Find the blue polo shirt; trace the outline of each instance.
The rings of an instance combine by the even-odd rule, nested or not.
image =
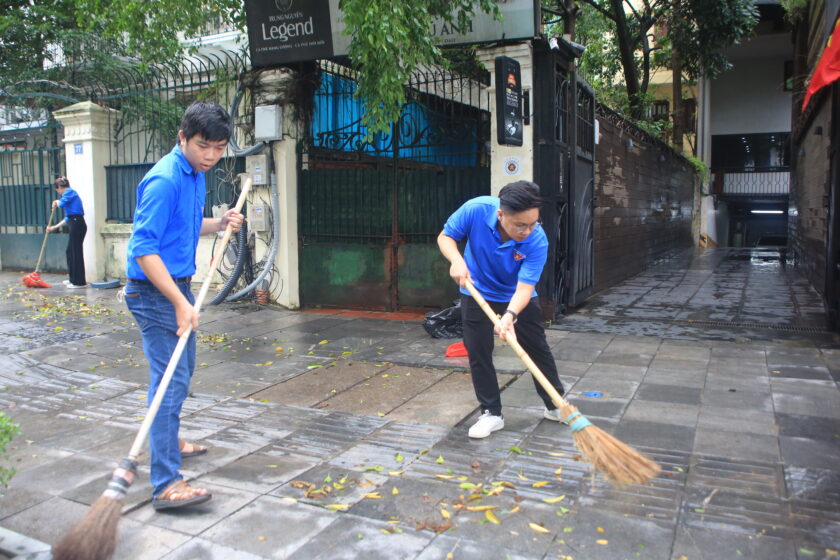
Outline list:
[[[132,234],[128,244],[126,273],[127,277],[137,279],[148,279],[136,261],[137,257],[153,254],[160,256],[171,276],[177,278],[191,276],[196,272],[195,258],[203,217],[206,195],[205,178],[203,173],[195,172],[177,144],[172,151],[161,159],[146,175],[137,187],[137,203],[135,211]]]
[[[478,290],[488,301],[507,302],[513,297],[518,281],[534,286],[539,281],[547,256],[548,240],[540,224],[521,242],[510,240],[503,243],[497,227],[498,219],[499,197],[483,196],[469,200],[450,216],[444,227],[444,234],[458,241],[467,238],[464,257],[474,284]],[[461,293],[469,295],[468,291],[462,287]],[[531,297],[538,295],[535,289]]]
[[[71,188],[68,187],[59,200],[58,206],[64,210],[65,216],[84,215],[84,212],[82,202],[77,192]]]

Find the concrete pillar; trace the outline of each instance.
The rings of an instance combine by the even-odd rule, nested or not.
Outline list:
[[[490,156],[491,180],[490,194],[495,196],[508,183],[521,180],[534,181],[533,125],[524,125],[522,146],[502,145],[498,143],[494,71],[496,56],[506,56],[516,60],[520,63],[523,98],[530,96],[530,105],[533,111],[533,55],[531,43],[515,44],[481,51],[477,54],[479,59],[491,73],[491,85],[488,89],[490,97],[491,127],[490,138],[491,152]],[[527,119],[531,115],[522,115]]]
[[[89,282],[101,280],[104,276],[106,258],[104,241],[100,234],[105,224],[107,208],[106,176],[105,167],[110,161],[110,149],[119,115],[119,111],[102,107],[86,100],[57,111],[52,114],[64,127],[66,173],[72,188],[78,192],[83,204],[88,231],[84,241],[84,253],[86,277]]]
[[[296,138],[292,135],[286,135],[283,140],[272,142],[272,153],[275,177],[279,195],[279,216],[273,217],[280,222],[280,235],[278,252],[275,263],[280,275],[279,294],[271,293],[271,299],[280,305],[290,309],[298,309],[300,305],[299,276],[298,219],[298,184]],[[291,131],[296,130],[289,111],[284,111],[284,130]]]

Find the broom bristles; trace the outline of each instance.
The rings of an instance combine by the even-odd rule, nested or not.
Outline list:
[[[648,482],[660,472],[661,468],[658,464],[608,433],[590,423],[581,415],[576,407],[566,402],[561,409],[566,418],[577,418],[569,424],[572,428],[574,443],[585,461],[590,463],[604,476],[621,484],[643,484]],[[575,427],[578,422],[583,427]]]
[[[110,559],[116,547],[117,527],[122,513],[122,502],[113,498],[103,495],[94,502],[85,516],[59,543],[53,551],[53,560],[106,560]]]

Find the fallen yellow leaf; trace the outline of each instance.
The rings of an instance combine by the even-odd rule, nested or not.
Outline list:
[[[529,527],[536,532],[545,534],[546,533],[550,533],[550,531],[544,527],[535,523],[531,522],[530,524],[529,522]]]
[[[562,467],[557,469],[554,472],[554,474],[558,475],[562,473]]]
[[[524,481],[528,481],[530,480],[526,477],[520,472],[519,471],[518,476],[519,478]]]
[[[399,493],[399,492],[398,488],[394,487],[392,490],[392,495],[398,495]]]
[[[542,501],[549,504],[553,504],[561,501],[565,499],[565,495],[561,495],[561,496],[550,498],[543,498]]]
[[[443,479],[450,479],[455,478],[455,475],[449,475],[439,474],[434,475],[438,478]]]
[[[608,540],[606,539],[599,539],[595,541],[597,542],[595,543],[602,545],[606,545],[608,544]]]
[[[441,509],[440,513],[443,518],[448,520],[449,519],[451,518],[451,514],[445,509]]]
[[[402,470],[400,471],[389,471],[387,474],[390,476],[399,476],[401,475],[406,471]]]
[[[469,511],[481,512],[482,511],[488,511],[496,508],[499,506],[469,506],[465,508]]]
[[[510,510],[510,513],[515,513],[519,512],[521,508],[518,505],[516,506]]]
[[[485,518],[490,522],[494,524],[499,525],[500,524],[500,520],[498,518],[491,510],[487,510],[486,512],[485,510]]]
[[[543,487],[549,483],[548,481],[539,481],[532,484],[532,487],[537,488]]]
[[[601,527],[597,527],[596,530],[599,533],[603,533],[606,531]]]
[[[377,492],[372,492],[364,495],[363,498],[372,499],[382,499],[381,495]]]
[[[347,509],[349,506],[346,504],[330,504],[326,506],[326,508],[333,511]]]

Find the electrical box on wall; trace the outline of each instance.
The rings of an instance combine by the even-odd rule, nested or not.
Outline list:
[[[251,231],[259,232],[263,232],[267,230],[266,215],[266,210],[264,206],[260,205],[249,205],[247,213],[248,226]]]
[[[270,171],[268,168],[268,154],[246,155],[246,172],[252,179],[253,185],[257,186],[269,184],[270,175]]]
[[[277,105],[261,105],[255,107],[255,140],[260,141],[269,141],[282,139],[283,135],[282,122],[282,107]]]

